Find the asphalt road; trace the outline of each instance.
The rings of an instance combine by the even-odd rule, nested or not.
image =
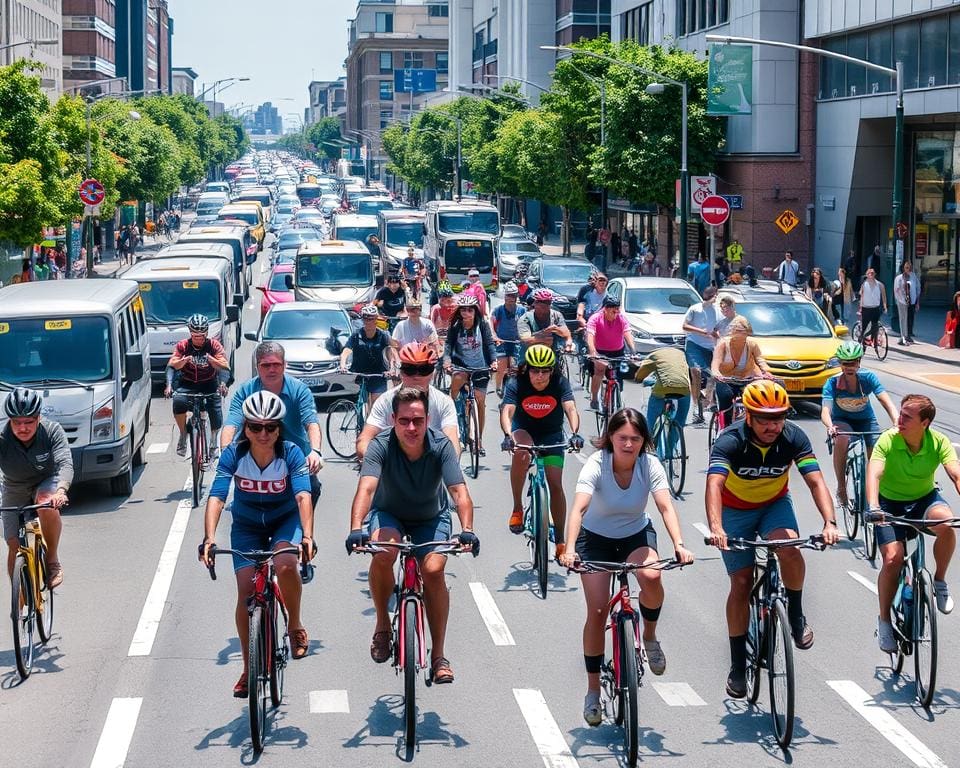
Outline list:
[[[317,578],[305,588],[304,619],[312,640],[310,656],[288,667],[286,700],[272,716],[266,751],[257,759],[250,746],[245,703],[230,696],[241,667],[233,620],[235,589],[226,564],[215,584],[195,559],[202,534],[202,509],[190,510],[184,489],[189,464],[176,456],[174,426],[167,402],[155,402],[146,465],[138,472],[132,497],[113,500],[97,484],[77,487],[64,522],[65,583],[57,592],[55,637],[39,657],[33,677],[18,685],[8,622],[0,622],[0,765],[94,768],[259,764],[274,766],[369,766],[401,763],[401,681],[388,665],[373,665],[367,651],[373,624],[364,556],[347,557],[342,546],[357,475],[347,465],[328,460],[317,518]],[[723,612],[727,581],[717,552],[702,545],[706,429],[690,427],[688,491],[678,506],[685,540],[699,558],[691,568],[665,574],[667,597],[659,633],[669,662],[664,677],[645,676],[640,695],[642,765],[938,766],[958,762],[955,735],[960,727],[960,665],[952,652],[960,639],[959,617],[941,617],[938,692],[929,714],[913,703],[912,664],[896,679],[875,644],[874,569],[851,543],[824,553],[809,552],[805,608],[818,637],[812,650],[795,654],[798,684],[795,746],[785,755],[772,740],[766,689],[756,708],[728,699],[723,691],[729,656]],[[458,679],[451,686],[420,688],[418,766],[565,767],[622,765],[621,731],[611,724],[589,729],[580,716],[585,685],[580,638],[584,610],[578,578],[552,566],[548,600],[535,596],[526,547],[506,527],[509,505],[506,466],[495,425],[496,397],[488,397],[487,455],[480,478],[468,484],[477,507],[476,528],[483,542],[481,557],[452,559],[447,569],[452,605],[447,650]],[[894,357],[873,367],[895,396],[914,390],[934,395],[940,411],[937,425],[960,443],[960,397],[892,374],[905,360]],[[798,475],[792,481],[803,534],[819,532],[819,518]],[[821,424],[805,413],[800,416],[831,478]],[[582,459],[568,457],[564,486],[571,495]],[[628,382],[625,402],[645,406],[646,389]],[[244,310],[244,328],[256,328],[259,292]],[[249,341],[237,358],[240,381],[249,374]],[[225,513],[219,538],[226,543],[229,521]],[[956,503],[957,493],[947,486],[945,496]]]

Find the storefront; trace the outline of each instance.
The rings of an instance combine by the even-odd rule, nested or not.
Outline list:
[[[913,172],[912,177],[913,219],[911,223],[910,248],[905,252],[912,254],[916,271],[920,274],[924,299],[930,303],[941,304],[948,303],[955,292],[960,289],[958,282],[958,262],[960,231],[960,206],[960,131],[956,130],[914,131],[913,136]]]

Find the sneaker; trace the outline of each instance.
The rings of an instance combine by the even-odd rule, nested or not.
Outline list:
[[[583,716],[586,723],[592,727],[597,727],[602,723],[603,713],[601,705],[599,692],[588,692],[584,700]]]
[[[187,445],[187,437],[186,433],[180,435],[177,443],[176,452],[178,456],[183,457],[186,455]]]
[[[945,581],[934,580],[934,586],[935,594],[938,611],[943,614],[947,614],[951,613],[954,607],[954,602],[949,592],[949,588]]]
[[[793,627],[791,632],[796,649],[807,650],[814,644],[815,637],[812,628],[808,625],[804,619],[802,625],[799,630]]]
[[[900,346],[904,346],[908,343],[903,339],[902,338],[898,341],[898,345]]]
[[[653,674],[659,676],[664,674],[666,667],[666,659],[661,647],[660,642],[656,640],[650,641],[643,640],[643,645],[648,667]]]
[[[747,689],[745,671],[737,671],[731,665],[726,684],[726,692],[729,697],[736,699],[742,699],[746,697],[747,693]]]
[[[697,413],[692,416],[689,423],[696,425],[705,423],[705,419],[701,414]]]
[[[523,522],[523,514],[522,510],[515,510],[512,511],[509,521],[509,529],[511,533],[518,534],[522,533],[524,527]]]
[[[876,633],[880,650],[887,654],[896,653],[898,649],[898,645],[891,622],[882,620],[878,618],[877,631]]]
[[[598,399],[591,397],[589,409],[595,411],[599,411],[600,409]]]

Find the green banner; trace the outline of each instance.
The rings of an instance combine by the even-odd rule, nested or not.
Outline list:
[[[710,46],[708,78],[708,96],[707,115],[722,116],[752,114],[752,46],[745,45],[715,44]]]

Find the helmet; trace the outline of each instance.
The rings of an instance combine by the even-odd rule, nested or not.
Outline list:
[[[245,419],[256,422],[281,421],[286,413],[286,408],[280,397],[273,393],[265,390],[261,390],[252,394],[242,402],[242,413]]]
[[[479,303],[477,297],[471,294],[461,294],[457,299],[457,303],[458,307],[479,307]]]
[[[510,281],[505,284],[503,288],[503,292],[505,296],[510,295],[515,295],[519,293],[518,286],[514,282]]]
[[[436,364],[437,360],[437,355],[435,351],[432,347],[416,342],[412,342],[402,346],[399,352],[399,357],[401,364],[422,365]]]
[[[371,304],[367,304],[361,308],[360,313],[361,318],[371,317],[377,317],[379,313],[378,309],[375,305]]]
[[[453,289],[451,285],[448,281],[443,281],[437,284],[437,292],[439,297],[450,297],[454,295]]]
[[[42,405],[42,400],[41,396],[38,392],[25,388],[19,387],[10,392],[5,401],[4,406],[4,412],[8,418],[23,418],[36,416],[40,413]]]
[[[859,343],[853,340],[845,340],[838,348],[835,354],[839,361],[853,361],[860,360],[864,354],[863,346]]]
[[[550,347],[540,344],[534,344],[529,347],[525,354],[525,361],[529,366],[537,368],[545,368],[554,367],[556,360],[556,356],[554,352]]]
[[[209,328],[209,321],[206,315],[198,313],[191,315],[188,319],[187,324],[189,332],[206,333]]]
[[[602,301],[602,307],[605,308],[610,307],[614,307],[618,308],[622,305],[619,297],[608,294],[604,294]]]
[[[552,302],[553,298],[553,292],[547,288],[540,288],[535,291],[532,298],[534,302]]]
[[[750,382],[742,391],[742,403],[748,412],[772,415],[778,415],[786,413],[790,407],[789,399],[786,390],[779,384],[768,379],[760,379]]]

